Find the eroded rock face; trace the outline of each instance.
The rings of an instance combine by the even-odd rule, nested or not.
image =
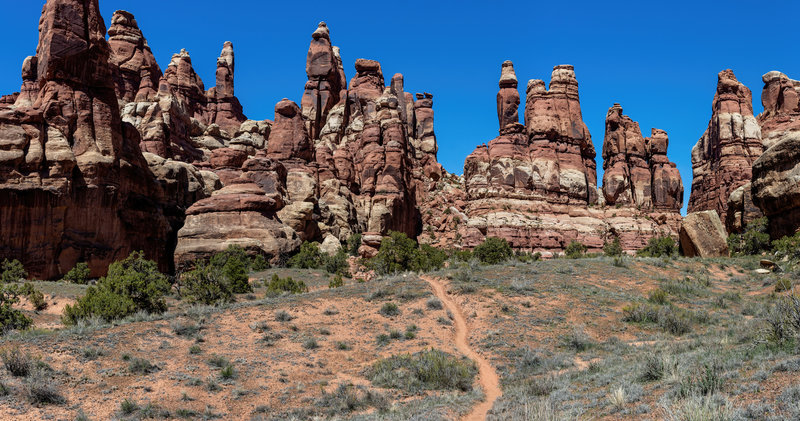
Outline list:
[[[125,11],[116,11],[113,15],[108,33],[109,37],[108,43],[111,48],[111,63],[117,70],[115,75],[116,79],[115,84],[117,96],[123,103],[149,101],[154,101],[157,93],[162,72],[156,61],[148,44],[133,15]]]
[[[771,236],[776,239],[788,235],[792,235],[800,230],[800,131],[790,131],[784,135],[768,149],[753,163],[753,174],[752,189],[753,201],[769,219],[769,227]]]
[[[39,42],[36,58],[26,59],[23,69],[25,98],[19,97],[16,105],[3,105],[0,111],[0,187],[0,256],[20,259],[32,276],[45,279],[58,278],[80,261],[88,262],[93,276],[103,275],[110,262],[126,257],[132,250],[142,250],[165,271],[171,270],[175,231],[183,222],[182,202],[203,195],[202,183],[186,171],[165,172],[161,181],[151,171],[139,147],[139,132],[121,120],[115,88],[115,65],[110,61],[111,49],[105,38],[105,26],[96,0],[50,0],[45,5],[39,27]],[[182,194],[168,197],[166,184],[176,187]]]
[[[800,131],[800,81],[793,80],[783,73],[776,71],[771,71],[762,76],[764,84],[761,97],[764,112],[757,117],[761,127],[763,146],[765,150],[777,143],[782,137],[793,132]]]
[[[712,114],[708,128],[692,151],[693,181],[688,207],[689,213],[706,210],[714,210],[720,215],[727,215],[728,201],[733,191],[750,181],[752,174],[752,164],[762,153],[761,129],[753,113],[751,91],[738,81],[731,70],[719,72],[717,89],[712,106]]]
[[[680,244],[683,255],[687,257],[722,257],[728,255],[727,238],[727,233],[716,211],[713,210],[690,213],[684,219],[680,231]]]
[[[665,131],[653,128],[651,138],[643,138],[638,124],[625,115],[620,104],[614,104],[607,113],[605,137],[603,147],[603,192],[606,204],[629,206],[644,210],[659,209],[679,211],[683,201],[683,187],[679,172],[674,163],[669,162],[667,157],[668,137]]]
[[[555,66],[548,91],[542,80],[533,80],[528,83],[524,126],[515,121],[513,82],[510,61],[503,64],[498,105],[499,137],[477,148],[466,160],[463,181],[466,197],[458,194],[457,187],[445,186],[432,202],[447,209],[447,213],[425,220],[434,237],[440,235],[465,247],[474,247],[490,236],[506,238],[514,248],[532,251],[561,252],[573,239],[599,251],[606,242],[619,238],[625,250],[636,250],[644,246],[651,237],[663,235],[677,236],[682,198],[682,187],[677,169],[666,158],[667,138],[664,132],[654,130],[652,140],[643,139],[637,125],[615,108],[609,112],[609,126],[604,157],[609,160],[604,196],[611,198],[614,209],[605,209],[605,201],[598,197],[594,148],[588,131],[582,119],[577,84],[572,66]]]

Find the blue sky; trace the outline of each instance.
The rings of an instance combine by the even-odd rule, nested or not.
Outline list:
[[[718,72],[729,67],[753,91],[755,111],[760,113],[761,74],[778,69],[791,77],[800,78],[800,56],[797,52],[796,16],[800,11],[798,2],[777,0],[767,3],[752,1],[618,1],[614,2],[466,1],[343,2],[236,0],[227,1],[99,0],[107,26],[115,9],[129,10],[136,18],[163,69],[173,53],[186,48],[207,88],[213,86],[216,59],[225,40],[233,41],[236,53],[236,93],[250,119],[273,118],[275,103],[285,97],[299,102],[306,78],[304,68],[310,35],[322,19],[329,24],[333,43],[340,47],[349,81],[354,72],[353,64],[358,57],[380,60],[386,80],[398,71],[405,75],[406,91],[433,93],[440,161],[449,172],[462,173],[464,158],[477,146],[497,136],[496,95],[501,63],[508,58],[514,62],[523,99],[527,79],[549,79],[554,64],[574,64],[579,83],[583,115],[597,148],[599,169],[606,111],[615,102],[621,103],[627,115],[639,122],[645,137],[653,126],[668,131],[670,139],[669,158],[679,166],[685,185],[684,204],[688,201],[691,182],[690,151],[707,126]],[[44,0],[6,1],[0,20],[5,59],[0,69],[0,92],[9,93],[19,90],[21,62],[36,51],[38,21]]]

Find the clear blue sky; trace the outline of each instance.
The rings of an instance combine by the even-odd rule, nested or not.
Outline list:
[[[800,79],[796,16],[800,13],[797,1],[775,0],[767,3],[752,1],[618,1],[614,2],[464,1],[345,2],[236,0],[224,2],[208,0],[99,0],[107,26],[115,9],[126,9],[134,14],[163,70],[172,54],[186,47],[207,88],[213,86],[216,59],[225,40],[234,42],[236,55],[236,93],[250,119],[273,118],[275,103],[285,97],[299,102],[306,79],[304,68],[310,35],[322,19],[328,23],[334,45],[340,46],[348,79],[354,75],[353,62],[360,57],[380,60],[386,80],[399,71],[406,76],[406,91],[433,93],[440,161],[449,172],[462,174],[464,158],[477,146],[497,136],[496,95],[501,63],[508,58],[514,62],[524,104],[524,86],[529,78],[549,79],[554,64],[574,64],[579,83],[583,115],[597,148],[599,169],[606,111],[615,102],[621,103],[626,113],[639,122],[646,137],[653,126],[668,131],[670,139],[669,158],[679,166],[685,185],[684,204],[688,201],[691,182],[690,151],[707,126],[718,72],[729,67],[753,91],[755,112],[760,112],[761,75],[775,69]],[[34,53],[37,42],[37,25],[44,0],[5,1],[0,21],[5,61],[0,68],[0,92],[9,93],[19,90],[22,59]]]

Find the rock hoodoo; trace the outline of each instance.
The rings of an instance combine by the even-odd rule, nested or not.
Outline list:
[[[719,73],[716,93],[712,105],[712,115],[706,131],[692,150],[693,181],[688,207],[689,213],[706,210],[714,210],[726,220],[736,220],[735,216],[727,217],[728,203],[731,194],[738,188],[750,181],[752,174],[752,164],[762,153],[761,129],[753,113],[751,91],[738,81],[731,70],[726,70]]]

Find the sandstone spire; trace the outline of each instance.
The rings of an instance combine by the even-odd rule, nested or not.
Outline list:
[[[507,60],[502,65],[501,77],[499,83],[499,91],[497,97],[497,109],[500,131],[502,132],[507,126],[519,124],[519,118],[518,109],[520,102],[520,97],[517,88],[518,83],[512,62]]]

